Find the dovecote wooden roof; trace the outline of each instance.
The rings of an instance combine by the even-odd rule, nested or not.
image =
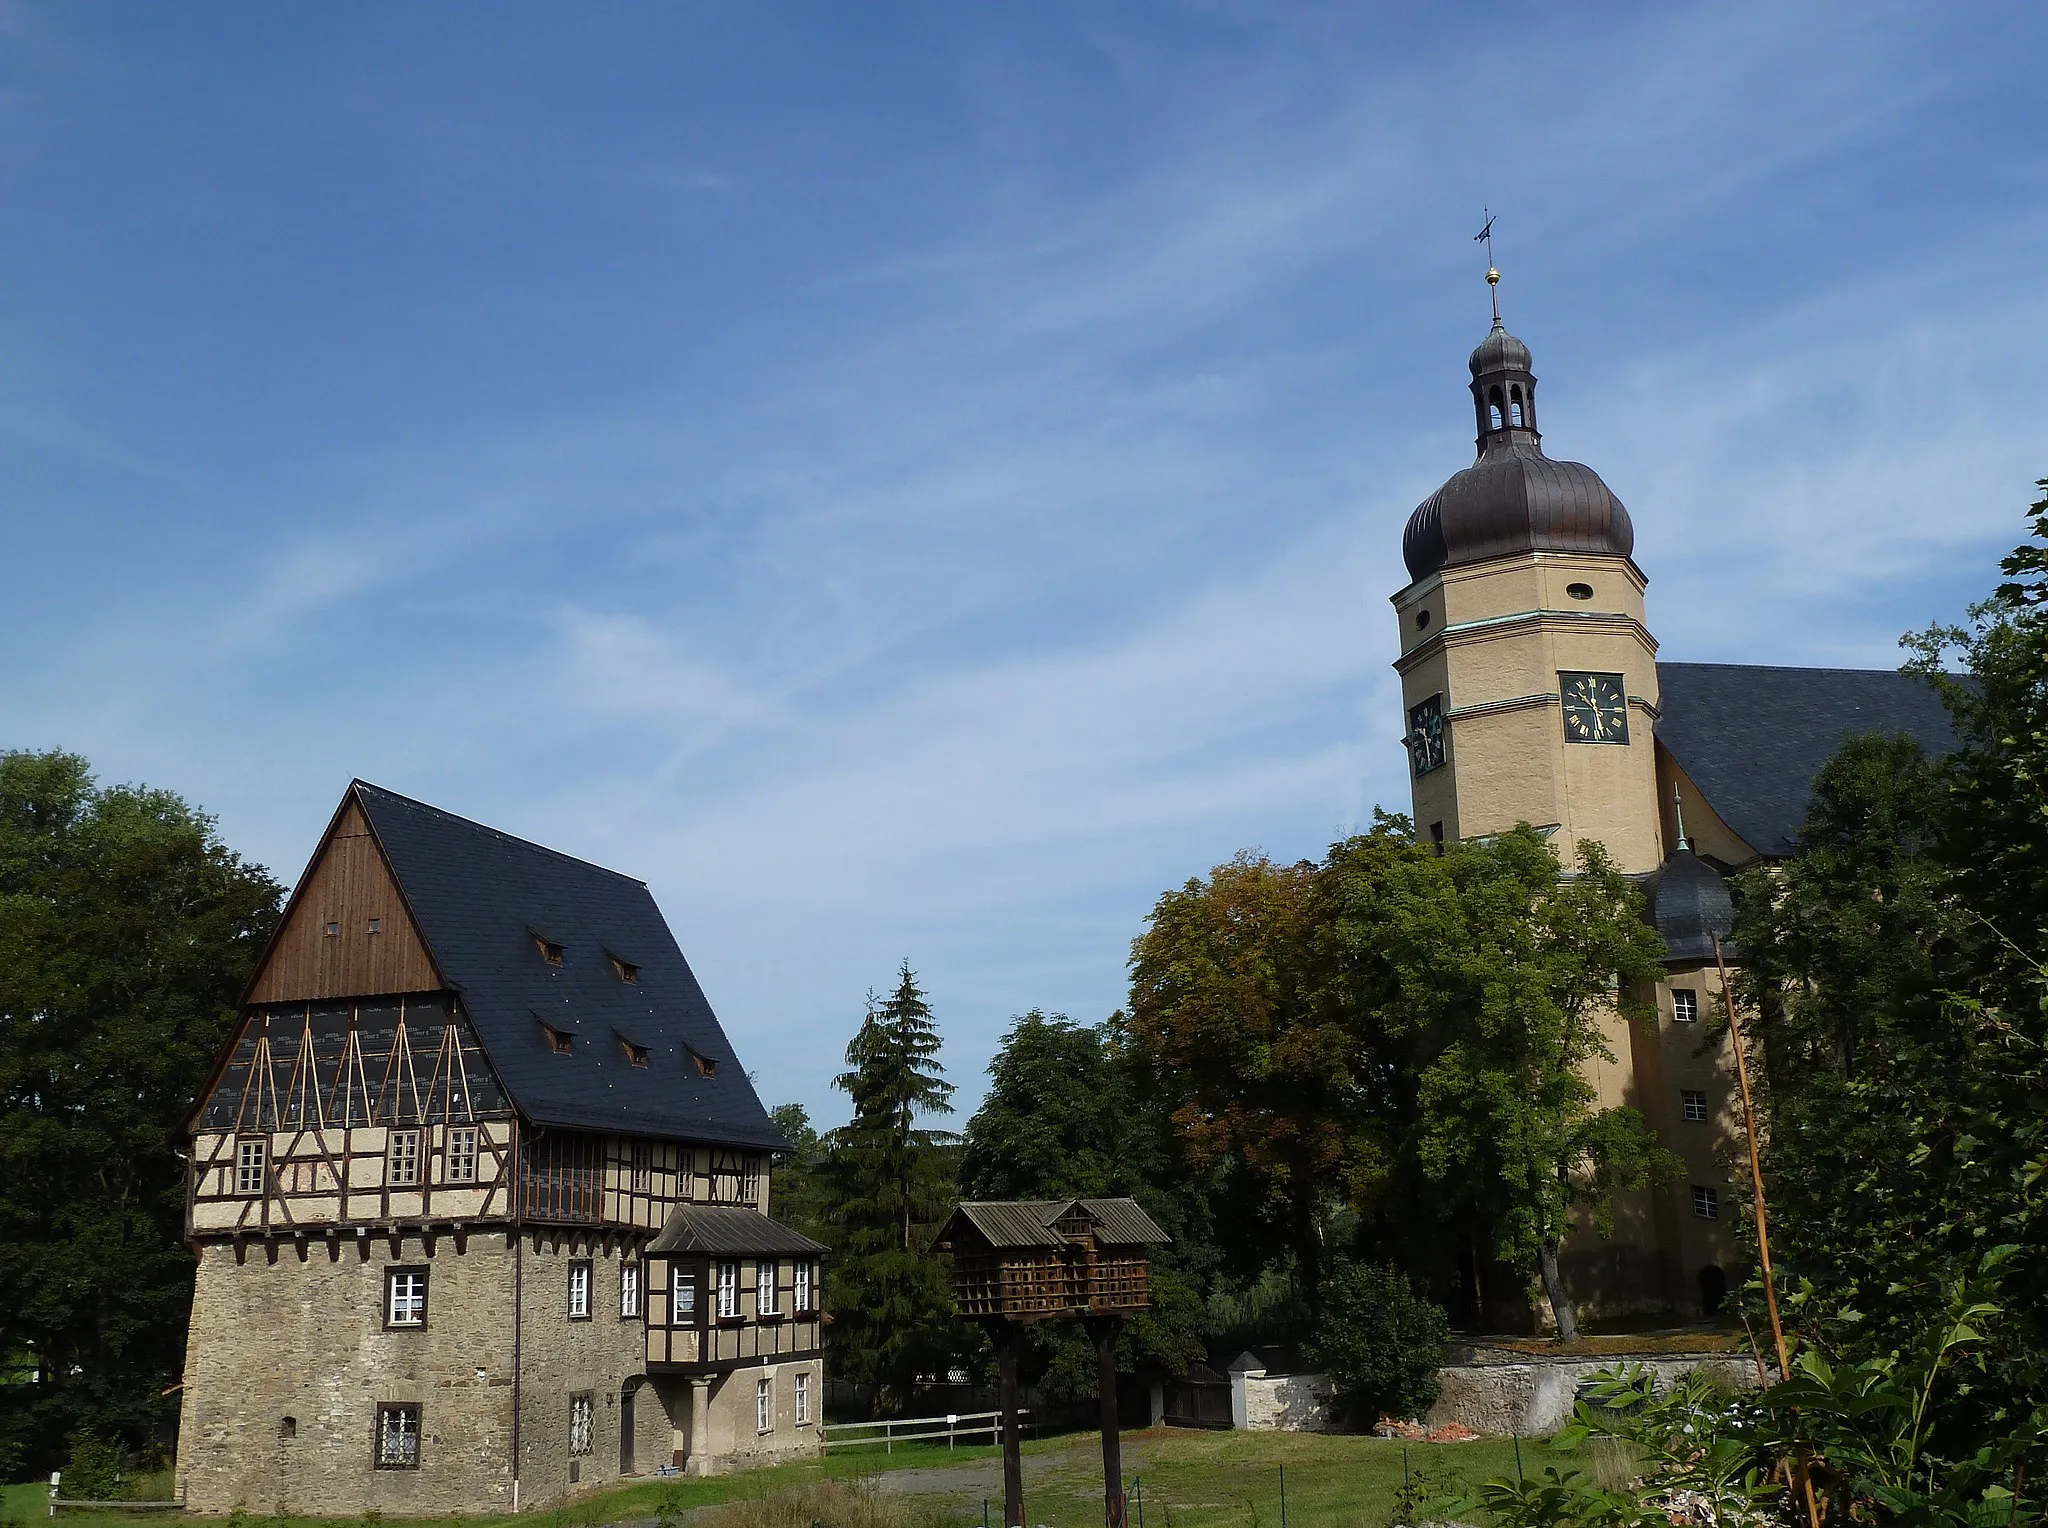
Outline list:
[[[1057,1229],[1058,1223],[1078,1211],[1092,1221],[1097,1242],[1107,1245],[1137,1245],[1168,1242],[1172,1240],[1131,1197],[1100,1199],[961,1202],[940,1237],[950,1241],[963,1221],[992,1248],[1060,1247],[1066,1240]]]

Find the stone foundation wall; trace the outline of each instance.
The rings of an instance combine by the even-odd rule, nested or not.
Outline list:
[[[1440,1369],[1441,1395],[1426,1420],[1431,1427],[1458,1424],[1487,1435],[1549,1436],[1570,1420],[1580,1386],[1595,1374],[1624,1365],[1647,1367],[1656,1375],[1659,1392],[1666,1391],[1679,1376],[1700,1369],[1731,1390],[1754,1390],[1757,1386],[1755,1364],[1749,1357],[1706,1355],[1670,1358],[1529,1359],[1525,1361],[1481,1360]]]

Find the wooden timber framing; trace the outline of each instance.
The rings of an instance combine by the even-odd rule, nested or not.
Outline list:
[[[1147,1246],[1169,1238],[1131,1199],[962,1203],[939,1234],[937,1247],[951,1254],[956,1305],[962,1317],[1022,1321],[1122,1314],[1150,1306]]]
[[[713,1373],[743,1365],[814,1358],[822,1352],[822,1298],[819,1257],[802,1255],[767,1258],[748,1256],[669,1257],[649,1253],[644,1260],[647,1284],[647,1365],[650,1373],[675,1372]],[[758,1266],[761,1261],[774,1262],[775,1310],[765,1314],[758,1308]],[[732,1269],[735,1289],[734,1314],[722,1317],[717,1314],[717,1293],[721,1262]],[[693,1291],[694,1316],[676,1322],[672,1290],[679,1280]],[[809,1305],[796,1309],[799,1264],[808,1265]]]

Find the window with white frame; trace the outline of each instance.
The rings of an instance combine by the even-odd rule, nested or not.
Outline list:
[[[718,1268],[716,1315],[722,1319],[738,1317],[738,1262],[720,1262]]]
[[[427,1270],[397,1268],[387,1271],[386,1326],[394,1328],[423,1327],[426,1322],[428,1278]]]
[[[421,1406],[411,1403],[384,1403],[377,1406],[376,1452],[375,1465],[381,1469],[412,1469],[420,1467]]]
[[[257,1195],[264,1192],[267,1139],[263,1137],[238,1138],[236,1152],[236,1192],[241,1195]]]
[[[777,1314],[777,1263],[771,1259],[763,1259],[757,1262],[756,1294],[757,1314],[764,1316]]]
[[[750,1153],[744,1156],[739,1186],[739,1201],[748,1205],[758,1205],[760,1200],[761,1172],[761,1158],[758,1154]]]
[[[444,1164],[445,1179],[449,1183],[474,1183],[477,1179],[478,1157],[478,1129],[473,1126],[455,1126],[448,1130]]]
[[[393,1187],[416,1187],[420,1181],[420,1131],[409,1129],[390,1131],[387,1147],[387,1185]]]
[[[1699,1015],[1699,994],[1695,989],[1672,989],[1672,1015],[1674,1022],[1683,1023],[1697,1022]]]
[[[591,1263],[586,1260],[576,1260],[568,1264],[568,1317],[572,1320],[589,1319],[591,1307]]]
[[[813,1277],[811,1263],[800,1260],[794,1265],[793,1276],[794,1289],[793,1300],[794,1311],[807,1312],[812,1309]]]
[[[671,1325],[681,1327],[696,1325],[697,1315],[697,1291],[695,1275],[678,1268],[672,1271],[671,1302]]]
[[[634,1262],[629,1261],[621,1263],[620,1274],[620,1315],[622,1319],[638,1317],[641,1313],[640,1266]]]
[[[586,1392],[571,1396],[569,1452],[571,1458],[589,1457],[594,1451],[594,1396]]]
[[[652,1143],[644,1141],[634,1141],[631,1148],[631,1188],[633,1192],[644,1193],[650,1191],[652,1171]]]
[[[757,1434],[767,1434],[773,1430],[774,1419],[773,1382],[768,1377],[757,1380],[756,1393],[756,1414]]]
[[[807,1426],[810,1422],[810,1373],[805,1371],[794,1374],[792,1386],[793,1419],[796,1426]]]
[[[1689,1122],[1705,1122],[1708,1118],[1707,1094],[1703,1090],[1683,1089],[1682,1094],[1683,1119]]]
[[[1718,1193],[1713,1187],[1694,1185],[1691,1191],[1692,1195],[1693,1211],[1696,1217],[1711,1220],[1718,1219]]]

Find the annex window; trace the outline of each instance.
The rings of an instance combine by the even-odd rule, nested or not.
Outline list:
[[[532,937],[537,950],[548,965],[558,967],[563,964],[565,952],[564,947],[536,933]]]
[[[264,1192],[267,1149],[267,1137],[238,1138],[236,1150],[236,1193],[243,1195],[257,1195]]]
[[[724,1320],[739,1316],[738,1299],[738,1262],[729,1261],[718,1264],[717,1285],[717,1315]]]
[[[697,1312],[697,1298],[696,1279],[694,1273],[687,1273],[680,1269],[674,1269],[671,1275],[673,1282],[671,1289],[671,1326],[684,1327],[695,1325]]]
[[[387,1185],[393,1187],[411,1187],[420,1184],[420,1131],[413,1129],[391,1131],[387,1147]]]
[[[1693,1122],[1705,1122],[1708,1118],[1707,1094],[1702,1090],[1684,1089],[1682,1093],[1682,1109],[1684,1121]]]
[[[382,1403],[377,1406],[375,1467],[382,1469],[417,1469],[420,1462],[421,1425],[421,1406],[411,1403]]]
[[[588,1319],[591,1313],[591,1288],[592,1266],[588,1260],[575,1260],[568,1265],[568,1316],[570,1320]]]
[[[409,1328],[422,1327],[426,1324],[428,1273],[426,1269],[391,1269],[386,1274],[386,1326],[392,1328]]]
[[[633,1192],[644,1193],[650,1190],[652,1169],[652,1143],[644,1141],[634,1141],[631,1147],[631,1187]]]
[[[767,1434],[773,1430],[774,1418],[773,1381],[763,1377],[756,1383],[756,1418],[757,1434]]]
[[[1695,1185],[1691,1188],[1693,1211],[1696,1217],[1709,1220],[1718,1219],[1718,1193],[1713,1187]]]
[[[445,1176],[448,1183],[474,1183],[477,1179],[478,1157],[478,1129],[473,1126],[451,1127],[448,1133],[445,1157]]]
[[[1672,1014],[1674,1022],[1685,1023],[1697,1022],[1699,1012],[1698,991],[1691,989],[1672,989]]]
[[[757,1262],[756,1294],[757,1314],[764,1316],[778,1314],[776,1281],[777,1265],[773,1259],[764,1259]]]
[[[810,1372],[797,1372],[793,1377],[792,1384],[793,1419],[795,1424],[800,1427],[809,1425],[811,1420],[810,1407]]]
[[[638,1263],[628,1261],[621,1264],[620,1275],[620,1315],[622,1319],[639,1317],[641,1313],[641,1272]]]
[[[793,1271],[793,1307],[796,1312],[809,1312],[813,1307],[813,1276],[812,1265],[806,1261],[797,1261]]]
[[[554,1054],[567,1055],[571,1053],[573,1044],[573,1036],[569,1033],[544,1024],[543,1029],[550,1049]]]

